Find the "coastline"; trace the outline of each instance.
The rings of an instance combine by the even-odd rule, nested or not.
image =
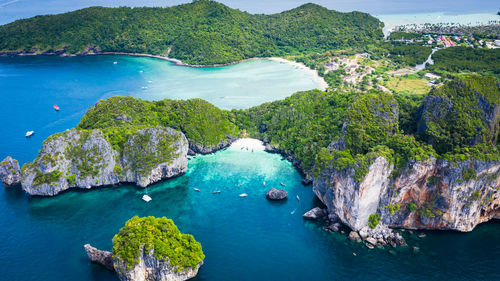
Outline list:
[[[0,52],[0,57],[5,56],[5,57],[26,56],[38,56],[42,55],[68,57],[84,56],[107,55],[119,55],[137,57],[146,57],[164,60],[174,63],[177,66],[182,66],[194,68],[207,68],[228,66],[250,61],[257,60],[270,60],[282,63],[287,63],[304,70],[314,76],[316,81],[318,81],[322,88],[319,90],[325,90],[329,87],[324,78],[320,76],[317,70],[312,69],[301,63],[295,61],[291,61],[281,57],[258,57],[250,58],[228,63],[221,64],[201,65],[196,65],[184,63],[180,60],[164,56],[148,54],[137,53],[115,52],[86,52],[79,54],[68,54],[63,51],[58,52],[44,52],[40,53],[32,52]]]

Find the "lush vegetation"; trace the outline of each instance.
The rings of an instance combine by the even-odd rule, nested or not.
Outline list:
[[[288,54],[314,52],[364,45],[383,38],[382,23],[370,15],[358,12],[344,13],[329,10],[315,4],[306,4],[295,9],[272,15],[254,15],[234,9],[213,1],[199,0],[191,3],[165,8],[112,8],[94,7],[57,15],[38,16],[33,18],[20,20],[0,27],[0,51],[56,52],[62,50],[69,53],[81,53],[90,49],[111,52],[145,53],[157,55],[167,55],[191,64],[211,64],[232,62],[251,57],[280,56]]]
[[[432,52],[432,48],[424,46],[417,44],[410,44],[394,42],[389,43],[380,44],[379,48],[374,50],[374,54],[382,55],[387,57],[396,63],[405,66],[415,66],[424,62]]]
[[[420,139],[432,144],[438,153],[444,153],[480,143],[491,144],[495,144],[498,137],[498,116],[495,117],[494,109],[500,104],[500,93],[497,81],[491,77],[470,76],[468,77],[461,77],[447,83],[443,86],[435,90],[426,98],[425,105],[428,110],[422,114],[423,125],[420,129]]]
[[[429,66],[429,70],[443,75],[452,76],[456,75],[456,73],[467,72],[474,72],[493,75],[500,79],[500,49],[483,49],[463,47],[456,47],[452,48],[448,48],[437,51],[433,56],[434,64]]]
[[[246,130],[249,135],[263,140],[286,154],[292,155],[300,162],[299,166],[305,170],[311,169],[314,164],[315,156],[322,147],[327,147],[333,139],[337,139],[342,135],[341,131],[345,117],[345,112],[350,102],[350,94],[334,93],[329,93],[316,90],[305,92],[299,92],[283,100],[267,103],[245,110],[233,111],[234,120],[239,127]]]
[[[415,40],[422,39],[423,35],[420,33],[411,32],[393,31],[395,32],[391,32],[387,39],[390,40]]]
[[[189,268],[195,268],[205,257],[202,250],[201,244],[195,240],[193,236],[189,234],[182,234],[172,220],[165,218],[146,217],[140,218],[136,216],[126,222],[124,227],[120,229],[119,233],[114,236],[113,241],[113,254],[123,262],[125,266],[129,269],[139,262],[142,250],[147,251],[154,251],[154,255],[157,259],[164,260],[168,260],[169,264],[178,272]]]
[[[226,141],[229,136],[237,136],[238,128],[230,121],[228,112],[220,109],[201,99],[182,100],[164,100],[155,102],[145,101],[129,97],[113,97],[98,103],[95,107],[89,109],[78,125],[78,129],[101,129],[108,138],[116,151],[122,151],[124,145],[128,138],[138,130],[146,127],[159,126],[170,127],[182,131],[190,142],[207,146],[216,145]]]

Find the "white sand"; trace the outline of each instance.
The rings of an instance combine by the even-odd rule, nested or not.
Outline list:
[[[288,63],[298,67],[308,72],[314,76],[317,81],[321,84],[321,86],[320,90],[324,90],[329,87],[328,86],[328,85],[321,75],[320,77],[317,71],[312,69],[301,63],[294,61],[290,61],[286,59],[278,57],[272,57],[268,59],[279,62]]]
[[[250,152],[253,150],[255,152],[260,151],[264,151],[264,144],[259,140],[251,138],[242,138],[237,140],[232,144],[230,148],[234,150],[243,150],[247,151],[247,147]]]

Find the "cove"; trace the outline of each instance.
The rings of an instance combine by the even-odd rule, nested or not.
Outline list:
[[[348,241],[345,235],[323,231],[320,223],[304,221],[301,214],[318,204],[309,187],[300,183],[301,178],[293,166],[278,155],[266,153],[261,145],[253,143],[254,152],[241,148],[249,145],[237,143],[227,149],[214,154],[194,157],[189,160],[189,169],[183,176],[142,189],[132,186],[100,188],[84,192],[70,191],[52,198],[29,197],[15,189],[0,189],[2,219],[0,223],[0,233],[4,240],[0,245],[0,268],[3,280],[118,280],[116,276],[99,266],[90,264],[83,249],[83,244],[90,243],[101,249],[111,249],[111,238],[131,216],[165,216],[174,220],[183,232],[192,233],[202,245],[206,257],[205,262],[195,280],[338,280],[361,279],[386,280],[413,280],[415,276],[426,280],[467,279],[497,280],[496,258],[500,252],[498,223],[480,224],[472,233],[440,232],[428,232],[426,238],[405,237],[410,247],[369,250],[362,245]],[[280,182],[285,183],[290,198],[283,202],[268,202],[264,195],[269,187],[280,187]],[[142,201],[141,196],[147,193],[154,199],[148,203]],[[420,251],[414,254],[410,246],[420,246]],[[239,198],[240,193],[247,193],[249,197]],[[221,194],[212,194],[212,190],[221,190]],[[300,202],[295,199],[295,195],[300,195]]]

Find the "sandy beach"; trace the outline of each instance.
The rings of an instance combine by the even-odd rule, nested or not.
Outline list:
[[[310,68],[303,64],[295,61],[291,61],[280,57],[272,57],[267,59],[271,60],[284,63],[288,63],[300,68],[312,74],[316,77],[317,81],[320,82],[320,83],[322,87],[320,90],[324,90],[329,87],[328,86],[328,85],[321,75],[320,77],[317,71]]]
[[[263,142],[257,139],[249,138],[240,138],[231,144],[230,149],[235,150],[247,149],[247,147],[249,151],[253,151],[255,152],[260,151],[264,151],[265,146],[264,146]]]

